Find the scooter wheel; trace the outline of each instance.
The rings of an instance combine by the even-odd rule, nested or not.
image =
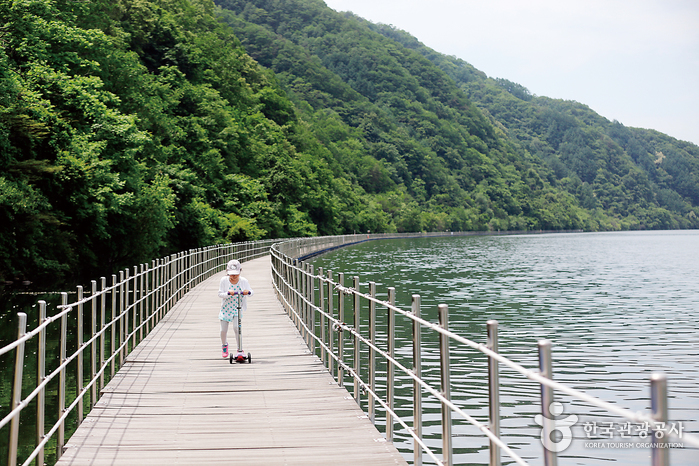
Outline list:
[[[229,357],[229,363],[232,364],[233,364],[234,360],[234,358],[231,354]]]
[[[247,355],[248,363],[251,363],[252,362],[251,358],[251,354],[249,352]]]

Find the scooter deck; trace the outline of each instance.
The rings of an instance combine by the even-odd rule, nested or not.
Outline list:
[[[235,362],[239,363],[243,363],[247,361],[249,363],[253,362],[252,361],[250,352],[246,354],[241,351],[242,352],[238,352],[235,354],[230,354],[229,357],[229,363],[232,364]]]

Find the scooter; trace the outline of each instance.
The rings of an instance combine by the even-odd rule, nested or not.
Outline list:
[[[239,298],[237,303],[238,315],[238,340],[238,346],[236,354],[229,354],[229,363],[232,364],[235,362],[239,363],[243,363],[247,360],[248,364],[252,362],[250,353],[247,353],[247,357],[242,348],[242,312],[241,305],[242,299]],[[234,292],[233,295],[243,295],[243,292]]]

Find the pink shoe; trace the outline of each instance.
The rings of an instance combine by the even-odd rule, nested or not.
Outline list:
[[[228,344],[222,346],[222,358],[228,358],[229,354],[228,353]]]

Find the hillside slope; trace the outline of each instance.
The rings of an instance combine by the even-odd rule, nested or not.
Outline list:
[[[320,1],[302,0],[284,2],[220,0],[224,18],[233,28],[248,53],[262,65],[273,70],[284,88],[300,110],[300,118],[308,123],[344,168],[348,143],[362,151],[364,162],[351,169],[364,189],[378,193],[383,210],[393,215],[398,230],[489,229],[556,229],[585,227],[588,215],[568,193],[542,179],[541,163],[513,144],[468,98],[452,79],[418,53],[373,31],[360,19],[336,13]],[[404,187],[411,199],[397,203],[394,196],[383,196],[381,187],[391,185],[371,181],[387,175],[399,189]],[[325,133],[322,127],[329,124],[344,129],[341,133]],[[348,135],[341,145],[333,138],[338,134]]]
[[[0,47],[0,280],[31,280],[41,287],[114,273],[117,269],[185,249],[229,241],[340,232],[335,222],[338,211],[353,211],[347,204],[361,205],[350,185],[336,181],[320,155],[296,148],[314,144],[296,118],[294,107],[276,83],[274,75],[257,64],[245,52],[233,33],[217,19],[213,2],[202,0],[56,2],[44,0],[0,3],[3,24]]]
[[[610,122],[579,103],[532,96],[524,87],[503,79],[491,79],[464,61],[443,55],[426,47],[415,38],[390,26],[373,24],[349,13],[336,13],[319,0],[274,1],[270,0],[220,0],[218,4],[235,14],[234,18],[225,16],[250,54],[278,74],[285,89],[315,109],[314,98],[320,94],[333,96],[333,90],[309,76],[310,71],[321,68],[378,107],[389,120],[405,128],[409,135],[447,162],[455,158],[443,148],[448,148],[463,156],[474,148],[492,162],[498,178],[505,178],[502,167],[513,166],[520,180],[528,178],[528,170],[532,168],[560,205],[576,205],[585,209],[583,214],[565,215],[575,210],[564,207],[562,212],[547,205],[544,210],[553,211],[558,222],[552,220],[542,211],[522,209],[526,218],[535,217],[535,222],[515,221],[517,209],[505,209],[508,221],[497,221],[504,216],[495,211],[486,226],[508,228],[515,225],[553,228],[582,226],[589,230],[656,228],[696,228],[699,184],[699,147],[669,137],[658,132],[625,127],[617,122]],[[461,184],[471,201],[480,194],[502,206],[499,200],[518,196],[508,180],[506,194],[498,196],[492,187],[479,190],[479,178],[469,173]],[[486,149],[467,144],[461,145],[448,137],[445,125],[462,128],[485,143]],[[395,166],[395,161],[376,151],[369,152]],[[342,118],[350,126],[361,127],[356,119]],[[454,101],[468,102],[472,107],[454,106]],[[439,121],[435,128],[425,129],[425,123]],[[417,172],[430,188],[429,176]],[[421,58],[435,65],[439,70],[431,69]],[[466,165],[481,161],[466,157]],[[482,116],[476,116],[473,105],[481,110]],[[319,106],[334,105],[331,98]],[[399,156],[405,153],[404,148],[397,147]],[[574,196],[572,204],[564,194]],[[465,92],[461,97],[453,88]],[[281,50],[288,54],[280,58]]]
[[[519,85],[490,79],[464,62],[427,49],[408,34],[329,9],[321,0],[221,0],[218,7],[210,0],[132,0],[77,2],[62,0],[27,0],[0,3],[0,246],[0,281],[32,280],[40,288],[109,275],[122,268],[177,251],[230,241],[345,233],[398,231],[667,228],[698,227],[697,148],[655,132],[627,128],[599,117],[583,105],[532,96]]]
[[[463,60],[439,54],[425,46],[409,34],[389,26],[365,23],[369,28],[419,53],[448,74],[495,123],[501,125],[516,144],[545,163],[551,170],[549,181],[562,187],[575,196],[583,207],[591,211],[601,209],[625,228],[696,228],[699,202],[699,146],[670,137],[657,131],[626,127],[619,122],[606,120],[581,103],[531,95],[525,87],[504,79],[491,79]]]

